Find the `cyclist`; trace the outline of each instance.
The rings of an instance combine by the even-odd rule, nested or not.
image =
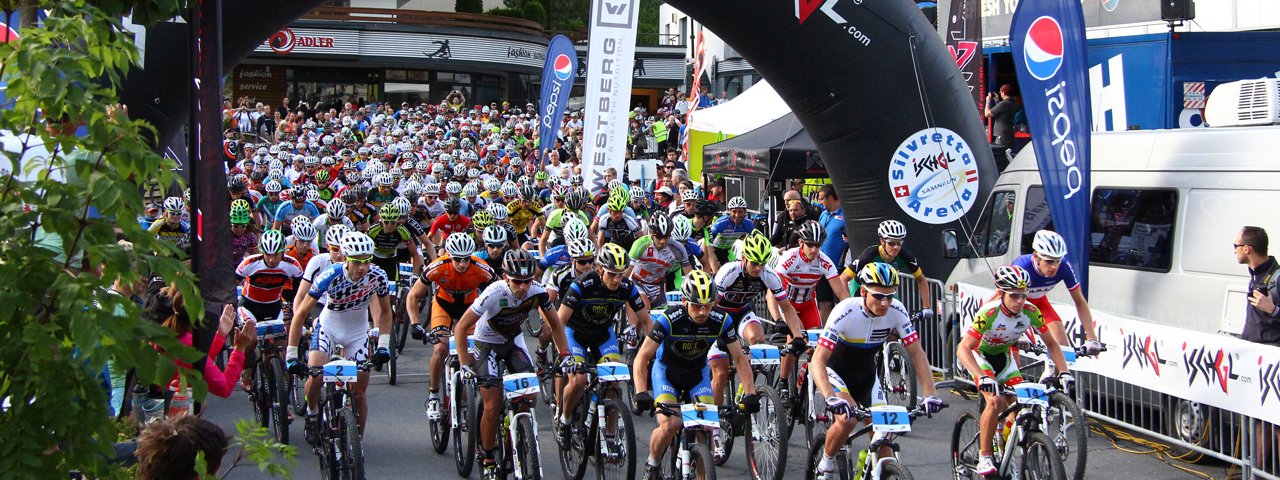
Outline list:
[[[539,246],[539,251],[545,254],[549,248],[563,244],[564,239],[561,230],[565,225],[569,218],[579,218],[585,225],[590,225],[591,217],[583,210],[587,203],[586,195],[580,188],[574,188],[565,195],[563,208],[558,208],[549,213]]]
[[[281,198],[282,184],[278,181],[273,180],[268,182],[263,186],[267,194],[259,198],[255,206],[262,218],[264,227],[270,224],[276,220],[276,214],[279,208],[285,201]]]
[[[282,304],[282,294],[284,287],[303,275],[303,267],[295,258],[285,255],[286,248],[284,235],[279,230],[269,230],[260,237],[259,248],[261,253],[247,257],[239,264],[235,271],[237,279],[244,282],[239,306],[249,310],[258,321],[267,321],[279,318]]]
[[[630,195],[625,187],[620,186],[609,192],[607,200],[607,213],[595,219],[596,242],[599,246],[608,243],[614,243],[629,251],[641,233],[639,223],[632,213],[627,213],[631,210],[628,204],[630,200]]]
[[[317,275],[315,281],[295,311],[293,320],[289,326],[289,342],[286,351],[286,364],[290,374],[307,375],[307,365],[322,366],[341,348],[343,358],[357,362],[368,360],[377,367],[390,360],[390,331],[391,323],[388,278],[381,268],[373,264],[374,243],[365,233],[350,232],[343,236],[341,250],[345,259],[343,263],[333,264]],[[314,444],[319,433],[318,403],[323,379],[311,376],[306,383],[307,408],[305,433],[308,442]],[[301,336],[302,326],[319,300],[327,295],[329,299],[315,324],[308,361],[305,365],[298,360],[298,346]],[[360,431],[363,435],[368,416],[366,394],[369,372],[361,370],[353,391]],[[370,305],[376,297],[374,322],[380,332],[375,352],[371,356],[368,351]]]
[[[668,213],[659,211],[654,213],[649,222],[650,234],[638,238],[628,253],[634,263],[630,272],[630,277],[643,292],[647,298],[650,309],[657,309],[666,305],[666,282],[668,275],[680,270],[685,276],[692,270],[688,253],[682,243],[670,241],[674,225]]]
[[[739,342],[733,319],[713,306],[719,297],[715,281],[706,272],[696,270],[689,273],[682,285],[685,306],[668,306],[664,312],[653,315],[653,324],[633,363],[636,374],[633,378],[637,392],[633,399],[633,411],[637,415],[654,408],[654,403],[675,404],[684,399],[709,404],[714,402],[709,380],[708,363],[708,350],[714,344],[725,347],[736,366],[745,394],[740,403],[746,413],[755,413],[760,406],[755,390],[753,376],[748,360],[741,348],[727,348]],[[677,433],[682,423],[681,418],[664,414],[650,437],[649,452],[645,467],[645,479],[652,480],[659,479],[658,461]]]
[[[818,222],[810,220],[801,224],[795,231],[800,240],[800,246],[786,251],[780,257],[775,271],[786,283],[788,301],[796,312],[804,330],[822,328],[823,323],[818,307],[815,293],[817,285],[822,282],[828,282],[841,302],[849,296],[835,268],[835,264],[821,249],[827,233]],[[786,355],[782,360],[782,372],[785,377],[791,370],[791,365],[798,358],[792,355]],[[789,386],[790,382],[781,382],[785,386]]]
[[[422,198],[418,203],[418,213],[415,217],[420,223],[429,227],[434,219],[444,215],[446,211],[445,201],[440,200],[440,185],[437,183],[427,183],[423,188]]]
[[[170,241],[181,249],[185,249],[190,245],[189,234],[190,228],[188,222],[182,219],[186,206],[181,197],[168,197],[163,201],[164,213],[163,220],[154,222],[148,226],[148,231],[158,239]]]
[[[835,467],[833,457],[856,427],[853,415],[853,405],[871,407],[887,404],[878,379],[877,358],[890,333],[895,331],[911,356],[917,377],[925,395],[922,405],[926,413],[931,414],[942,409],[942,401],[937,397],[928,360],[919,342],[919,336],[901,303],[894,297],[899,281],[898,272],[887,263],[869,263],[859,271],[861,296],[843,299],[834,307],[809,364],[810,375],[816,388],[826,399],[827,406],[838,418],[828,427],[822,460],[817,467],[821,473],[830,473]],[[890,447],[882,447],[880,455],[892,455]]]
[[[458,348],[459,363],[463,371],[476,377],[483,403],[483,415],[479,426],[483,463],[483,479],[497,479],[498,473],[494,452],[502,402],[501,378],[496,370],[497,362],[505,362],[507,374],[534,372],[534,365],[523,341],[522,326],[531,311],[537,308],[550,326],[562,359],[561,370],[573,369],[573,356],[568,353],[563,326],[542,285],[535,282],[536,263],[532,255],[523,250],[513,250],[506,253],[503,260],[504,281],[494,283],[485,289],[453,328],[456,345],[467,345],[467,333],[474,327],[475,357],[465,348]]]
[[[354,230],[354,226],[346,215],[346,203],[340,199],[335,198],[329,202],[325,213],[316,218],[312,225],[316,231],[317,237],[322,240],[318,246],[323,249],[327,249],[329,236],[327,234],[328,230],[335,226],[341,225],[351,230]],[[340,243],[341,237],[338,237]]]
[[[1049,379],[1063,385],[1075,382],[1068,370],[1065,358],[1059,345],[1052,335],[1047,335],[1048,329],[1044,317],[1036,306],[1027,302],[1031,277],[1028,271],[1018,266],[1003,266],[998,268],[994,278],[998,298],[981,306],[971,325],[957,347],[957,358],[972,376],[986,403],[980,419],[980,450],[977,468],[979,475],[988,475],[997,471],[991,458],[992,445],[999,414],[1008,404],[1001,392],[1001,385],[1011,386],[1022,382],[1022,377],[1011,349],[1029,328],[1034,328],[1044,343],[1054,364],[1057,379]]]
[[[409,244],[408,251],[412,260],[415,272],[420,271],[422,264],[422,257],[416,246],[416,241],[408,229],[398,223],[402,213],[394,202],[387,201],[379,210],[379,222],[368,229],[368,236],[374,241],[374,261],[393,282],[398,278],[399,266],[397,255],[402,243]]]
[[[368,202],[374,208],[379,208],[386,203],[391,201],[400,194],[394,189],[395,178],[388,172],[383,172],[376,175],[373,182],[378,187],[368,192]]]
[[[734,242],[745,237],[754,230],[754,224],[751,220],[746,218],[747,214],[747,204],[745,199],[741,196],[732,198],[727,202],[728,214],[722,216],[711,225],[708,236],[708,240],[712,247],[719,263],[723,265],[729,261],[731,248]]]
[[[1036,231],[1033,241],[1033,253],[1022,255],[1015,259],[1012,264],[1028,272],[1031,278],[1028,287],[1027,298],[1042,314],[1051,334],[1059,345],[1071,345],[1068,335],[1061,319],[1053,308],[1047,295],[1058,283],[1063,283],[1067,288],[1075,305],[1086,339],[1080,353],[1087,355],[1096,355],[1101,352],[1102,346],[1096,335],[1090,309],[1081,289],[1072,263],[1065,258],[1067,251],[1065,240],[1055,232],[1047,230]]]
[[[542,204],[535,187],[527,185],[518,188],[519,198],[508,200],[507,205],[509,213],[509,221],[515,228],[518,235],[517,241],[522,244],[534,238],[533,233],[540,229],[542,221],[541,210]]]
[[[295,217],[306,217],[309,223],[320,215],[319,210],[314,204],[307,200],[307,189],[300,185],[291,189],[290,196],[290,200],[281,204],[272,218],[274,220],[273,227],[275,229],[287,228],[289,230],[281,232],[287,235],[292,235],[292,222]]]
[[[574,239],[580,239],[593,244],[592,250],[594,250],[594,243],[589,238],[589,233],[587,225],[578,218],[570,218],[566,223],[563,230],[566,243],[549,248],[539,260],[539,266],[542,271],[549,273],[554,269],[562,265],[568,264],[572,258],[568,251],[567,246],[568,241]]]
[[[689,254],[691,266],[695,269],[700,269],[712,272],[719,268],[715,258],[709,249],[704,249],[701,243],[692,238],[693,234],[693,225],[690,219],[682,215],[674,215],[672,219],[673,227],[671,235],[673,241],[683,245]],[[674,289],[673,281],[667,286]]]
[[[440,417],[439,392],[444,365],[444,359],[448,354],[447,342],[440,341],[447,337],[455,321],[463,316],[468,305],[476,299],[480,287],[494,279],[494,272],[488,265],[473,254],[476,246],[473,238],[465,233],[453,233],[446,239],[444,247],[446,254],[431,264],[406,295],[406,305],[419,305],[421,300],[427,295],[429,286],[434,284],[436,291],[432,305],[429,331],[423,328],[418,308],[407,308],[410,321],[413,326],[412,335],[414,339],[425,340],[435,345],[430,362],[429,395],[425,405],[428,418],[433,421]]]
[[[232,236],[231,241],[232,259],[237,266],[247,254],[257,253],[258,235],[251,224],[252,216],[246,201],[233,202],[230,212],[230,220]]]
[[[545,284],[552,301],[557,303],[564,298],[561,292],[568,292],[571,284],[577,278],[592,271],[592,267],[595,263],[595,244],[584,238],[568,238],[566,242],[566,254],[572,261],[552,267],[547,276]]]
[[[626,277],[625,272],[628,268],[627,252],[617,244],[605,243],[596,257],[596,269],[577,277],[565,292],[557,315],[565,321],[565,333],[570,351],[576,364],[588,364],[621,360],[618,339],[614,332],[615,314],[625,312],[629,328],[625,331],[632,336],[648,330],[648,321],[636,312],[645,311],[645,303],[639,291]],[[586,386],[586,376],[577,372],[571,372],[562,387],[558,386],[557,391],[561,390],[557,440],[562,448],[569,446],[571,430],[568,415],[574,411]],[[626,337],[621,341],[631,341]]]
[[[459,232],[464,233],[468,231],[471,227],[471,219],[461,213],[461,208],[462,204],[460,199],[452,196],[444,201],[445,214],[437,217],[432,223],[429,232],[429,240],[435,245],[441,245],[444,239],[453,233]]]
[[[309,291],[314,282],[317,275],[330,265],[343,262],[341,246],[345,234],[354,230],[344,225],[336,225],[326,230],[325,241],[327,254],[313,256],[305,266],[303,274],[297,290],[299,292],[305,292]],[[294,311],[300,306],[302,300],[306,295],[295,295],[293,303]],[[328,302],[327,297],[321,297],[317,303],[322,306]]]
[[[931,294],[927,279],[917,260],[903,245],[907,234],[905,225],[895,220],[885,220],[877,227],[877,233],[880,239],[878,244],[867,247],[857,258],[853,259],[841,276],[842,280],[847,281],[850,294],[858,292],[859,285],[857,274],[864,266],[874,262],[887,263],[895,267],[897,271],[910,273],[915,279],[922,306],[921,315],[925,320],[933,317]]]

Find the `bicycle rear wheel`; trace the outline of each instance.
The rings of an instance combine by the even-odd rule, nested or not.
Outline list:
[[[785,410],[777,393],[772,387],[764,386],[757,391],[760,401],[760,410],[750,416],[744,437],[744,443],[747,453],[749,470],[754,480],[781,480],[785,474],[788,449],[786,434],[788,428]]]
[[[590,405],[587,397],[589,393],[588,391],[578,403],[578,407],[571,414],[569,418],[573,429],[569,445],[559,447],[559,460],[566,479],[575,480],[581,480],[584,476],[589,454],[586,449],[596,445],[593,441],[594,433],[594,425],[584,427]],[[557,425],[552,428],[559,428]]]
[[[1061,459],[1053,442],[1048,436],[1041,432],[1026,432],[1025,446],[1021,453],[1018,468],[1021,480],[1066,480],[1068,477]]]
[[[452,404],[453,398],[451,388],[445,388],[440,400],[440,404],[438,410],[439,414],[439,418],[433,421],[428,418],[429,433],[431,440],[433,450],[438,454],[443,454],[448,446],[451,429],[451,415],[454,408]]]
[[[884,463],[881,467],[880,480],[913,480],[912,476],[907,468],[895,461],[894,461]]]
[[[1080,480],[1084,478],[1087,465],[1087,441],[1089,433],[1087,417],[1083,413],[1077,403],[1063,392],[1059,391],[1051,394],[1049,398],[1049,406],[1047,411],[1048,421],[1044,426],[1044,432],[1052,441],[1060,455],[1069,478],[1073,480]]]
[[[528,416],[520,416],[516,423],[516,435],[513,442],[514,453],[519,460],[519,478],[537,480],[542,479],[541,460],[537,445],[537,438],[532,419]]]
[[[342,478],[348,480],[361,480],[365,479],[363,449],[360,443],[361,439],[355,413],[350,408],[344,408],[338,411],[339,423],[338,439],[340,451],[342,452],[341,463]]]
[[[905,347],[899,342],[891,342],[881,359],[885,364],[881,370],[883,377],[883,387],[890,404],[902,406],[910,410],[915,409],[917,402],[918,387],[915,367],[912,360]]]
[[[271,422],[275,438],[279,443],[288,445],[289,441],[289,434],[290,416],[289,407],[290,395],[287,385],[288,376],[284,369],[283,362],[278,356],[273,356],[268,359],[268,376],[270,380],[269,389],[270,393],[269,400],[271,407]]]
[[[975,472],[979,455],[979,449],[980,427],[978,414],[973,411],[966,411],[960,415],[956,421],[951,437],[951,457],[953,477],[956,480],[978,480],[983,478]]]
[[[601,436],[597,433],[598,440],[597,444],[596,461],[597,479],[602,480],[634,480],[636,476],[636,440],[633,422],[629,409],[616,398],[607,398],[603,400],[604,414],[597,422],[613,422],[613,435],[607,434],[609,423],[605,423],[605,435]]]

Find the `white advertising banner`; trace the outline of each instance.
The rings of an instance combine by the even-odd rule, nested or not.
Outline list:
[[[1092,313],[1099,339],[1108,349],[1095,358],[1079,356],[1073,369],[1107,377],[1140,387],[1235,412],[1280,425],[1280,348],[1246,341],[1225,335],[1201,332],[1116,316],[1094,309]],[[979,305],[993,294],[992,289],[960,284],[960,298],[958,302],[962,328],[967,329]],[[1074,305],[1054,303],[1054,310],[1063,320],[1074,343],[1081,343],[1083,338]]]
[[[627,145],[628,115],[631,91],[638,18],[639,0],[593,0],[590,19],[585,104],[583,163],[582,168],[585,185],[594,192],[603,186],[605,169],[612,167],[622,172]]]

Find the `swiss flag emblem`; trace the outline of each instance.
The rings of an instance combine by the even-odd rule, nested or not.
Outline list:
[[[894,192],[895,198],[900,198],[909,196],[910,194],[908,187],[905,185],[900,185],[893,188]]]

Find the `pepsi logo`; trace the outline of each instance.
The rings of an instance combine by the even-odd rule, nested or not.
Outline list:
[[[554,60],[553,67],[556,78],[561,81],[566,81],[570,79],[573,73],[573,68],[571,59],[566,54],[559,54]]]
[[[1048,16],[1042,16],[1033,21],[1026,35],[1024,42],[1024,59],[1028,72],[1035,78],[1042,81],[1050,79],[1056,75],[1063,63],[1064,44],[1062,30],[1056,19]]]

